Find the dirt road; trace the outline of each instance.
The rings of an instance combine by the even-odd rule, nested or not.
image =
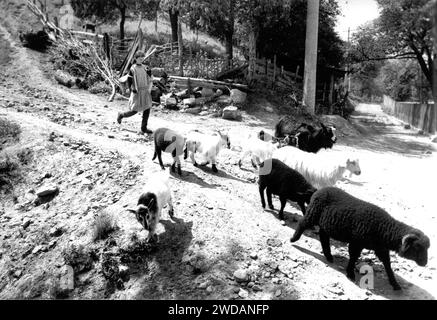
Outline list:
[[[159,165],[151,160],[153,151],[150,139],[136,134],[141,118],[136,116],[125,120],[121,126],[115,122],[117,112],[127,107],[122,99],[109,104],[105,98],[76,89],[66,89],[55,83],[49,75],[44,56],[20,47],[6,29],[0,26],[0,51],[11,58],[0,60],[0,116],[18,122],[22,128],[20,144],[8,147],[6,152],[18,147],[30,150],[33,159],[25,168],[25,174],[14,188],[13,195],[2,195],[0,220],[2,227],[0,231],[0,298],[52,298],[51,287],[65,264],[62,253],[67,246],[82,244],[100,255],[92,268],[75,276],[75,288],[69,294],[69,298],[155,299],[434,299],[437,295],[435,280],[437,263],[435,246],[437,230],[435,198],[436,162],[435,149],[428,137],[418,136],[415,130],[405,130],[400,122],[384,114],[378,105],[360,104],[351,120],[349,134],[341,134],[335,150],[352,153],[360,159],[362,175],[339,182],[338,186],[356,196],[385,208],[395,217],[424,231],[431,239],[428,265],[423,268],[392,253],[392,265],[403,291],[393,292],[382,265],[371,252],[364,252],[359,262],[370,264],[375,272],[374,289],[368,290],[359,287],[358,264],[356,284],[345,277],[348,253],[345,244],[333,242],[334,263],[328,263],[323,256],[317,235],[310,231],[296,244],[288,242],[301,216],[298,206],[286,205],[286,225],[281,225],[275,212],[262,210],[256,183],[256,175],[247,160],[242,171],[237,167],[241,138],[262,127],[271,129],[278,116],[271,113],[259,112],[243,115],[243,122],[232,122],[207,116],[201,117],[154,108],[150,121],[151,128],[170,127],[183,133],[193,129],[209,130],[219,128],[228,130],[233,148],[222,152],[219,157],[219,174],[213,174],[210,168],[196,168],[189,162],[183,163],[183,177],[172,177],[176,220],[171,221],[165,208],[159,229],[160,241],[156,248],[134,261],[127,262],[130,276],[122,288],[107,293],[101,257],[129,247],[134,238],[144,239],[147,234],[125,207],[134,205],[142,185],[150,172],[159,170]],[[92,226],[95,216],[104,211],[113,215],[119,228],[108,241],[92,242]],[[44,206],[32,206],[33,191],[49,182],[60,186],[60,194]],[[62,226],[63,234],[54,238],[49,230]],[[237,269],[245,280],[238,282],[234,276]],[[32,220],[30,225],[23,229],[24,219]],[[164,162],[169,166],[171,158],[164,155]],[[54,141],[47,139],[53,131]]]

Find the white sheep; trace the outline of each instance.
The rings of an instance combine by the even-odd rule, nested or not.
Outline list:
[[[273,157],[283,162],[290,167],[296,170],[304,176],[307,181],[317,188],[332,186],[343,177],[344,173],[348,170],[352,176],[352,174],[360,175],[361,171],[358,158],[347,158],[342,154],[337,152],[323,151],[315,154],[303,151],[295,147],[289,146],[284,147],[274,151]]]
[[[238,163],[240,169],[242,164],[243,159],[249,155],[251,155],[251,160],[253,168],[258,168],[262,162],[268,159],[271,159],[274,151],[278,148],[278,144],[274,144],[269,141],[264,141],[260,140],[257,136],[250,136],[248,140],[243,141],[242,151],[242,155]]]
[[[195,152],[196,153],[200,154],[204,161],[199,165],[205,165],[211,162],[212,164],[212,172],[218,172],[216,165],[216,158],[218,154],[223,147],[230,149],[230,140],[228,135],[217,131],[212,135],[207,135],[202,133],[198,131],[193,131],[188,133],[184,152],[184,159],[187,159],[188,155],[188,152],[190,152],[190,157],[195,167],[198,165],[194,157]]]
[[[148,242],[155,234],[157,225],[160,221],[162,209],[167,203],[169,207],[169,215],[173,220],[174,214],[174,210],[171,193],[170,184],[170,177],[168,171],[155,172],[151,174],[146,184],[140,197],[139,197],[136,209],[126,209],[129,211],[134,213],[137,219],[145,229],[149,231],[147,238]]]

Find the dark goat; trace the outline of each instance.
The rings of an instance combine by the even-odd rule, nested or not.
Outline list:
[[[264,189],[266,189],[268,203],[270,209],[274,209],[272,202],[272,194],[278,195],[281,203],[281,207],[279,213],[279,219],[284,220],[283,210],[284,210],[287,200],[297,202],[301,209],[303,214],[305,215],[305,203],[309,203],[312,195],[316,190],[312,185],[308,183],[302,175],[279,160],[275,159],[269,159],[262,163],[259,173],[259,191],[261,198],[262,207],[265,208]]]
[[[285,145],[295,146],[304,151],[316,153],[322,148],[332,148],[333,144],[336,142],[335,127],[327,127],[322,123],[320,122],[321,129],[316,129],[311,125],[303,123],[294,130],[294,118],[291,116],[283,116],[275,126],[275,138],[283,138],[282,142]]]
[[[396,291],[401,289],[394,276],[390,263],[390,250],[396,251],[400,256],[414,261],[420,266],[425,266],[427,262],[427,251],[430,246],[430,240],[423,232],[394,219],[382,208],[354,197],[340,189],[333,187],[325,187],[313,194],[305,216],[299,223],[293,236],[289,241],[294,242],[299,240],[304,231],[316,225],[320,226],[319,235],[324,255],[329,262],[334,262],[330,250],[330,238],[349,243],[349,251],[350,259],[347,268],[347,278],[355,280],[355,264],[364,248],[374,250],[376,255],[384,265],[390,283]]]
[[[317,153],[320,149],[325,148],[331,148],[337,139],[335,133],[335,127],[327,127],[322,123],[320,121],[321,128],[315,130],[310,126],[312,129],[308,128],[296,134],[297,146],[300,149],[307,152]]]
[[[153,161],[158,156],[159,164],[164,171],[164,167],[161,156],[162,151],[172,154],[173,159],[173,163],[171,167],[172,172],[175,172],[175,166],[177,163],[178,169],[178,174],[181,175],[181,166],[179,156],[183,154],[184,149],[185,139],[182,135],[172,130],[165,128],[158,128],[154,133],[154,144],[155,146],[154,155],[152,159]]]

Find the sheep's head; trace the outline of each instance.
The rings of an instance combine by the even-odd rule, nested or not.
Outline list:
[[[361,168],[360,170],[359,160],[357,159],[347,159],[346,165],[346,169],[350,171],[350,172],[354,174],[359,175],[361,174]]]
[[[414,233],[405,235],[402,239],[402,243],[399,252],[398,252],[401,257],[415,261],[419,266],[426,266],[428,258],[427,251],[430,246],[430,240],[426,235],[422,234],[415,234]]]
[[[140,203],[137,205],[136,209],[130,209],[132,208],[126,209],[130,212],[134,213],[138,221],[145,229],[149,231],[151,223],[154,218],[154,214],[152,213],[156,212],[156,201],[152,198],[147,205]]]
[[[337,139],[336,134],[336,128],[334,125],[326,127],[323,123],[320,122],[320,123],[322,130],[321,132],[323,137],[327,140],[328,143],[326,144],[330,147],[332,147],[332,144],[336,143]]]
[[[229,150],[231,147],[230,139],[228,133],[223,133],[220,131],[218,131],[219,134],[221,138],[221,143],[222,145],[227,147]]]

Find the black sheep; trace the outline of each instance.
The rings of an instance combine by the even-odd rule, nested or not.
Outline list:
[[[394,219],[384,210],[377,206],[354,197],[340,189],[333,187],[327,187],[317,191],[312,197],[305,216],[299,223],[294,235],[289,241],[294,242],[298,240],[305,230],[316,225],[320,227],[319,235],[324,255],[330,263],[334,261],[330,251],[330,238],[349,243],[349,251],[350,259],[347,268],[347,277],[352,280],[356,279],[354,269],[361,252],[365,248],[373,250],[384,266],[391,284],[395,290],[401,289],[396,280],[390,264],[389,250],[395,251],[402,257],[415,261],[419,265],[424,267],[427,263],[427,251],[430,246],[430,240],[423,232]]]
[[[155,148],[154,155],[152,159],[153,161],[158,155],[159,164],[164,171],[164,167],[161,156],[162,151],[172,154],[173,159],[173,163],[171,167],[172,172],[175,172],[175,165],[178,164],[178,174],[181,175],[181,166],[179,156],[183,153],[185,141],[185,138],[180,134],[172,130],[165,128],[158,128],[154,133],[154,144]]]
[[[312,195],[316,190],[312,185],[308,183],[302,175],[279,160],[275,159],[269,159],[261,164],[259,174],[259,190],[261,198],[262,207],[265,208],[264,189],[266,189],[269,208],[273,210],[274,208],[272,202],[272,194],[278,195],[281,203],[281,207],[279,213],[279,219],[284,220],[283,210],[286,204],[287,200],[297,202],[301,209],[303,214],[305,215],[305,203],[309,203]]]

